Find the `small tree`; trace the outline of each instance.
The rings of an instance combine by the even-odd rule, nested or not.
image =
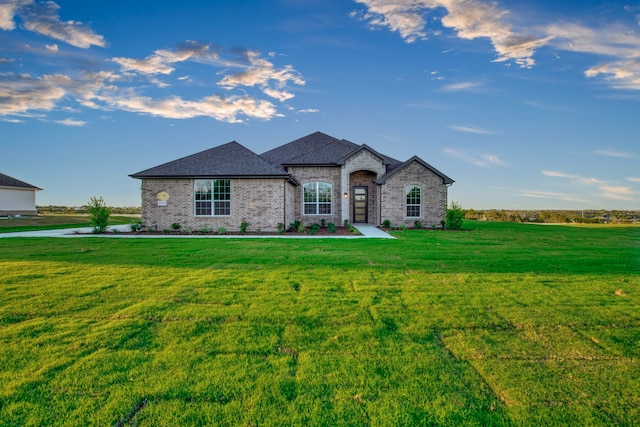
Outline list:
[[[455,202],[451,202],[450,206],[446,211],[446,220],[445,225],[447,229],[456,230],[460,230],[462,227],[462,223],[464,216],[464,212],[459,204]]]
[[[102,197],[98,198],[92,197],[88,205],[87,206],[90,217],[90,223],[93,228],[93,233],[101,233],[106,231],[108,223],[109,218],[111,213],[109,208],[106,205]]]

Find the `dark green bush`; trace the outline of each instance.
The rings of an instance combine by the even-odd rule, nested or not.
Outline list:
[[[462,224],[464,217],[464,212],[459,204],[455,202],[452,202],[446,212],[446,218],[445,225],[447,229],[455,230],[459,230],[462,228]]]
[[[242,221],[239,228],[239,233],[241,234],[245,234],[249,225],[249,223],[245,221]]]
[[[93,233],[102,233],[106,231],[110,214],[110,209],[106,205],[102,197],[98,198],[92,197],[87,207],[89,213],[90,219],[90,223],[93,228]]]

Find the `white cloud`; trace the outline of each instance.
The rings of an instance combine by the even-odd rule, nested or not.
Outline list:
[[[62,75],[47,75],[35,78],[26,74],[0,74],[0,115],[13,115],[26,112],[30,110],[43,110],[48,111],[54,108],[57,102],[63,98],[68,91],[67,87],[73,84],[69,77]]]
[[[625,200],[629,201],[634,200],[635,193],[632,191],[631,187],[606,185],[603,185],[598,188],[602,191],[602,196],[609,199],[620,200]]]
[[[571,174],[555,171],[543,170],[541,173],[546,176],[560,178],[565,178],[573,180],[574,183],[589,185],[593,185],[602,183],[603,181],[593,177],[584,177],[579,175]]]
[[[16,26],[14,18],[19,9],[23,8],[24,6],[32,4],[34,2],[31,0],[4,0],[0,5],[0,29],[8,31],[14,30]]]
[[[230,123],[243,122],[246,118],[267,119],[281,116],[272,102],[247,94],[244,88],[255,87],[266,97],[284,102],[294,97],[289,85],[305,85],[304,78],[290,65],[276,67],[271,59],[279,56],[274,52],[269,52],[266,60],[257,50],[237,49],[225,51],[210,44],[188,41],[169,49],[158,49],[145,58],[113,57],[111,62],[117,64],[118,71],[106,69],[91,72],[78,69],[70,73],[53,73],[37,76],[26,74],[0,73],[0,116],[25,116],[36,111],[68,110],[70,101],[87,108],[109,110],[118,109],[169,118],[187,118],[203,116]],[[85,24],[74,20],[63,21],[59,14],[60,6],[53,1],[25,0],[0,0],[0,29],[11,32],[17,28],[15,17],[21,18],[21,28],[77,47],[106,46],[104,38]],[[221,76],[215,87],[231,92],[227,95],[207,93],[189,100],[173,94],[147,96],[148,84],[139,85],[140,80],[154,85],[156,89],[168,91],[172,86],[194,83],[190,76],[170,78],[179,64],[187,61],[195,62],[201,66],[218,68],[207,75]],[[57,122],[69,126],[80,126],[86,124],[80,120],[66,119]],[[51,52],[57,52],[59,48],[57,43],[47,43],[44,47]],[[10,59],[0,58],[3,63],[10,63]],[[85,62],[95,65],[93,57]]]
[[[238,116],[243,115],[250,118],[267,120],[279,115],[274,105],[267,101],[246,96],[242,97],[237,96],[227,97],[220,95],[213,95],[194,101],[186,100],[176,96],[164,99],[153,99],[149,97],[135,96],[123,97],[100,97],[101,101],[112,107],[127,111],[153,115],[166,118],[185,119],[201,116],[210,117],[220,121],[231,123],[240,123],[244,120]]]
[[[535,49],[548,43],[550,37],[535,33],[530,30],[526,32],[516,32],[507,19],[510,12],[506,9],[501,8],[494,2],[485,2],[477,0],[355,0],[366,6],[368,11],[363,17],[372,27],[386,27],[393,31],[397,31],[408,43],[427,38],[427,21],[424,17],[438,9],[443,9],[447,12],[440,20],[444,27],[454,30],[459,38],[470,40],[480,38],[489,38],[497,54],[496,62],[512,61],[524,67],[531,67],[534,63],[533,56]]]
[[[9,3],[18,6],[13,9],[13,13],[19,15],[22,19],[24,28],[28,30],[69,44],[76,47],[83,48],[88,48],[92,46],[104,47],[106,44],[103,36],[97,34],[83,23],[75,21],[61,21],[58,12],[59,6],[54,1],[40,2],[37,3],[32,1],[24,2],[10,0]]]
[[[61,124],[63,124],[61,125],[76,127],[80,127],[85,126],[86,122],[69,118],[61,120],[55,122]]]
[[[590,201],[584,198],[568,193],[552,192],[548,191],[536,190],[521,190],[517,195],[521,197],[538,198],[552,199],[570,202],[585,203],[590,203]]]
[[[629,186],[622,186],[612,185],[595,177],[585,177],[578,175],[570,174],[554,171],[546,171],[546,170],[541,173],[546,176],[570,179],[572,183],[577,184],[596,187],[600,191],[599,195],[604,198],[618,200],[634,200],[633,196],[636,195]],[[626,180],[634,180],[628,178]]]
[[[117,57],[111,59],[120,65],[123,71],[130,72],[135,72],[148,75],[161,74],[169,75],[176,69],[169,64],[187,61],[192,58],[204,60],[209,60],[216,61],[219,57],[219,52],[210,50],[210,44],[203,44],[192,41],[188,41],[171,50],[161,49],[157,50],[151,55],[144,59],[140,59]]]
[[[24,121],[24,120],[8,118],[0,118],[0,121],[11,123],[23,123]]]
[[[497,155],[487,154],[482,154],[481,158],[489,164],[489,165],[506,166],[507,164],[504,160],[500,159]]]
[[[615,151],[611,150],[599,150],[595,153],[603,156],[619,158],[635,159],[635,158],[639,157],[631,153]]]
[[[458,125],[450,125],[449,128],[456,131],[468,133],[479,134],[490,135],[495,134],[495,132],[490,130],[474,127]]]
[[[439,9],[447,12],[439,19],[442,26],[453,30],[459,38],[469,40],[483,38],[489,39],[497,55],[495,62],[511,61],[523,67],[531,67],[535,64],[533,56],[538,49],[544,46],[552,46],[562,51],[577,52],[606,57],[605,62],[586,69],[585,76],[589,78],[602,77],[617,89],[640,90],[640,35],[635,29],[618,24],[610,24],[600,27],[591,27],[570,22],[535,23],[527,27],[514,23],[525,18],[513,15],[512,11],[499,6],[497,2],[477,0],[355,0],[367,7],[367,12],[361,17],[373,27],[382,27],[398,33],[409,43],[428,38],[429,31],[428,26],[438,18],[425,19]],[[437,35],[437,29],[429,34]]]
[[[317,109],[301,109],[303,110],[299,110],[298,113],[304,113],[302,114],[311,113],[317,113],[321,110]]]
[[[483,86],[484,84],[483,82],[473,81],[468,81],[466,82],[452,83],[444,86],[441,91],[447,92],[468,91],[475,90]]]
[[[299,85],[304,85],[305,81],[297,71],[289,64],[281,68],[276,68],[273,63],[262,57],[259,51],[252,50],[236,49],[232,52],[226,52],[219,49],[211,50],[210,45],[189,41],[172,50],[162,49],[143,59],[116,57],[111,60],[118,63],[124,72],[151,76],[159,74],[166,75],[172,74],[175,70],[174,64],[185,61],[191,60],[205,63],[209,65],[224,66],[226,75],[216,84],[227,90],[232,90],[239,87],[258,87],[265,95],[283,102],[296,96],[285,89],[288,83]],[[166,83],[150,77],[150,81],[160,87],[167,87]]]
[[[508,163],[499,158],[499,156],[491,154],[483,154],[479,156],[474,156],[469,154],[465,151],[455,150],[450,148],[446,148],[442,151],[446,154],[453,157],[458,158],[470,164],[481,167],[500,166],[506,166]]]
[[[564,178],[570,178],[575,179],[580,177],[577,175],[569,174],[561,172],[555,171],[543,170],[541,173],[546,176]]]
[[[626,178],[627,181],[636,182],[640,183],[640,177],[630,177]]]
[[[282,102],[295,97],[287,88],[287,83],[304,84],[302,77],[289,65],[279,68],[260,56],[259,52],[238,49],[221,56],[221,49],[212,50],[208,44],[186,42],[171,50],[158,50],[143,60],[116,58],[111,62],[119,64],[119,71],[84,72],[80,70],[72,75],[54,74],[37,77],[19,74],[0,74],[0,116],[21,115],[31,111],[51,111],[57,108],[62,110],[70,108],[67,104],[74,101],[87,108],[107,110],[117,109],[168,118],[181,119],[203,116],[230,123],[244,122],[247,118],[266,120],[282,116],[272,102],[245,93],[243,86],[257,86],[264,95]],[[171,94],[148,96],[145,91],[149,85],[137,85],[139,79],[152,83],[155,87],[166,91],[174,85],[189,84],[192,79],[185,77],[169,78],[178,64],[185,61],[197,62],[204,67],[225,67],[217,74],[223,74],[216,87],[229,91],[229,95],[207,93],[202,96],[188,99]],[[243,53],[238,60],[238,52]],[[69,126],[75,123],[65,122]]]
[[[278,69],[274,67],[273,63],[261,57],[260,52],[252,50],[241,51],[241,57],[246,64],[243,71],[227,75],[217,84],[227,89],[232,89],[241,86],[260,88],[265,94],[282,102],[295,96],[284,89],[289,82],[298,85],[305,85],[305,81],[297,71],[295,71],[291,65],[286,65],[282,68]]]

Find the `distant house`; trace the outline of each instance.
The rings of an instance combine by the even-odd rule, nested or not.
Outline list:
[[[0,173],[0,216],[21,215],[33,215],[37,214],[36,207],[36,192],[42,189],[30,184]]]
[[[276,230],[279,224],[286,226],[297,219],[307,225],[324,221],[340,225],[345,221],[378,225],[387,219],[395,226],[412,226],[419,220],[424,227],[439,226],[444,219],[447,203],[447,189],[454,181],[417,156],[403,162],[378,152],[365,144],[360,145],[317,132],[258,155],[235,141],[129,175],[142,181],[142,221],[144,225],[161,229],[169,228],[173,222],[197,230],[203,228],[237,230],[242,221],[248,222],[251,229]]]

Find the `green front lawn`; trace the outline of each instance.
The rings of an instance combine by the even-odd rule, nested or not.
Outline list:
[[[30,231],[87,227],[91,227],[89,215],[38,215],[36,216],[25,216],[14,218],[0,218],[0,233]],[[139,221],[139,215],[112,215],[109,220],[109,225],[129,224]]]
[[[0,425],[237,425],[242,426],[333,425],[479,425],[637,425],[640,418],[640,227],[574,227],[466,222],[467,232],[408,230],[396,233],[398,240],[276,239],[213,239],[15,238],[0,240]]]

